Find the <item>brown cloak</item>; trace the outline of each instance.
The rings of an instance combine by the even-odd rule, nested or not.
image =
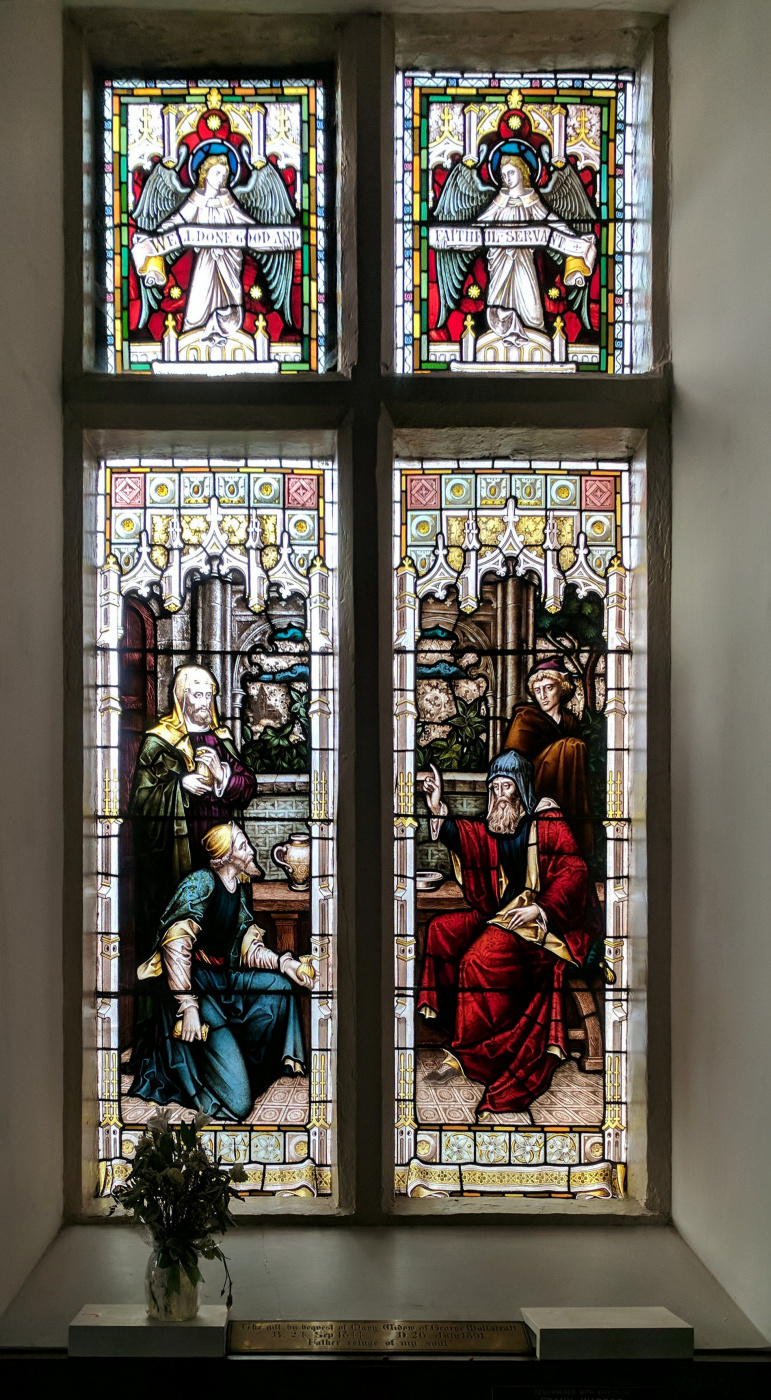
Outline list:
[[[570,824],[583,855],[588,858],[594,848],[588,785],[588,759],[586,745],[580,734],[579,722],[571,711],[563,709],[559,725],[535,703],[524,703],[514,707],[511,724],[504,745],[505,749],[514,749],[526,756],[534,765],[535,789],[537,798],[550,797],[556,801]]]

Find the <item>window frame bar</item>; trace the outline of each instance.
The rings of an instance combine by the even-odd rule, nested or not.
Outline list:
[[[280,441],[289,433],[336,434],[340,485],[341,709],[339,1132],[340,1199],[336,1213],[317,1222],[402,1226],[412,1214],[393,1207],[391,992],[390,493],[395,434],[448,430],[545,436],[556,428],[588,434],[627,429],[645,454],[647,474],[647,702],[648,1020],[657,1030],[645,1066],[647,1133],[644,1199],[620,1213],[624,1222],[668,1220],[670,1208],[670,844],[669,727],[671,494],[670,431],[672,394],[667,315],[668,95],[666,16],[634,16],[640,71],[652,90],[653,246],[652,310],[654,370],[643,375],[573,378],[503,375],[459,383],[456,375],[395,376],[393,363],[393,101],[395,68],[453,56],[441,22],[427,14],[396,19],[368,14],[291,16],[186,14],[187,42],[213,69],[266,63],[266,33],[270,33],[271,66],[333,61],[337,68],[339,361],[337,372],[272,381],[172,380],[94,373],[90,312],[95,274],[82,253],[93,235],[89,201],[99,184],[89,174],[94,134],[84,124],[96,69],[179,69],[179,13],[143,10],[139,27],[128,12],[82,10],[64,16],[65,324],[63,345],[65,730],[64,737],[65,1217],[87,1219],[83,1185],[90,1134],[82,1083],[85,983],[82,782],[84,754],[83,609],[88,584],[83,568],[83,467],[105,441],[132,434],[148,441],[228,432]],[[505,17],[506,42],[527,44],[529,64],[552,43],[554,15],[513,13]],[[612,14],[593,15],[582,44],[628,63],[629,37]],[[495,1226],[513,1201],[461,1202],[465,1221]],[[566,1221],[575,1202],[554,1202],[555,1212],[515,1212],[518,1222]],[[301,1210],[252,1216],[250,1224],[293,1225]],[[421,1222],[447,1220],[446,1201],[425,1202]],[[560,64],[582,58],[581,41],[567,39]],[[617,1213],[579,1210],[592,1223],[618,1224]]]

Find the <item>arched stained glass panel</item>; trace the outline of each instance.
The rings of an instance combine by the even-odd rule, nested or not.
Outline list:
[[[103,84],[105,312],[101,352],[107,370],[170,376],[269,374],[323,371],[334,364],[334,327],[325,314],[335,256],[329,257],[326,182],[328,125],[325,83],[301,77],[194,80],[114,79]]]
[[[98,1105],[98,1195],[106,1196],[125,1175],[144,1125],[161,1105],[175,1122],[206,1114],[205,1140],[227,1162],[244,1166],[249,1195],[327,1197],[335,1193],[337,678],[337,490],[335,465],[317,460],[170,458],[105,460],[98,469],[95,567],[97,580],[93,722],[96,736],[88,778],[94,833],[96,1044],[88,1059]]]
[[[500,461],[398,461],[393,495],[395,1125],[396,1195],[472,1197],[515,1196],[623,1196],[627,1158],[629,961],[631,566],[630,466],[626,461]]]

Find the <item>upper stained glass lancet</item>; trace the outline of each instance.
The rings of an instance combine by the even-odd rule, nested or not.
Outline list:
[[[105,358],[108,371],[212,375],[325,371],[333,352],[327,322],[326,123],[324,83],[316,79],[286,78],[250,80],[113,80],[103,84],[106,293]]]
[[[632,291],[634,84],[632,74],[433,74],[397,73],[395,164],[396,206],[396,369],[403,373],[441,371],[472,372],[627,373],[633,370]]]

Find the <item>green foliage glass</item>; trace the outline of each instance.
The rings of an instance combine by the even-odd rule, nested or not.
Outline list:
[[[425,745],[418,744],[416,759],[418,769],[427,769],[432,762],[443,772],[461,771],[465,772],[481,770],[486,764],[486,718],[482,712],[480,699],[466,702],[456,697],[456,714],[441,722],[450,730],[446,738],[437,738]]]
[[[280,727],[268,725],[255,737],[248,726],[243,727],[244,742],[242,751],[245,762],[257,773],[287,774],[298,774],[307,772],[309,763],[309,749],[308,740],[309,728],[307,695],[292,687],[288,721]]]
[[[598,704],[596,676],[599,663],[606,654],[607,646],[604,634],[604,603],[598,596],[591,594],[581,598],[574,585],[566,585],[561,608],[551,614],[541,601],[537,609],[536,620],[538,635],[545,637],[568,659],[584,690],[584,711],[581,723],[582,736],[587,747],[589,785],[591,808],[594,813],[604,813],[606,801],[606,719]],[[594,850],[588,861],[592,879],[598,883],[604,880],[606,868],[606,845],[604,824],[598,820],[594,822]]]

